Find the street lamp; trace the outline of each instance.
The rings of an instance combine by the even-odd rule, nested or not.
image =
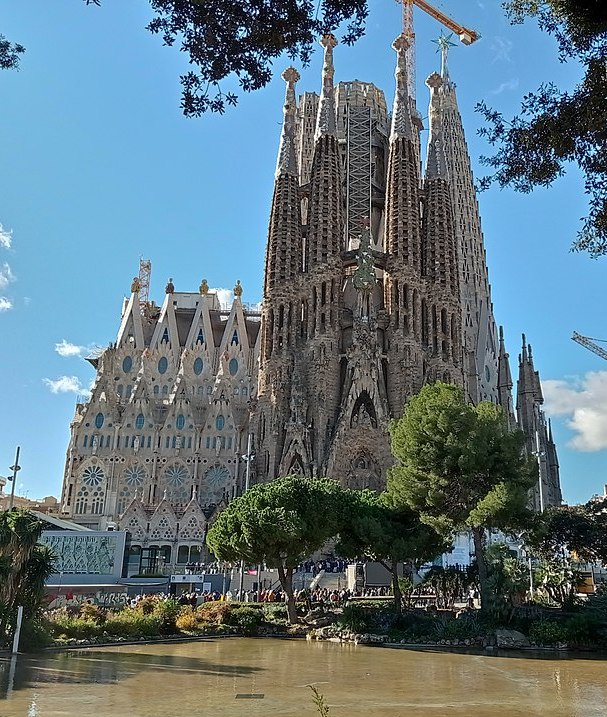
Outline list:
[[[18,446],[16,450],[16,453],[14,465],[10,466],[9,468],[12,472],[12,476],[7,476],[7,479],[12,482],[8,510],[12,510],[14,503],[14,497],[17,478],[17,474],[21,467],[19,465],[20,447]]]

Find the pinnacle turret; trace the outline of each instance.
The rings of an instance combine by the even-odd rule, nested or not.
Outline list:
[[[282,73],[282,78],[287,82],[284,110],[284,120],[279,149],[276,172],[276,177],[283,173],[298,176],[298,170],[296,158],[295,147],[296,101],[296,94],[295,87],[297,82],[301,77],[295,68],[290,67]]]
[[[443,119],[442,115],[441,98],[439,91],[443,84],[443,79],[438,73],[434,73],[425,81],[431,92],[430,106],[429,109],[430,129],[428,145],[426,172],[426,179],[440,178],[448,181],[449,176],[444,145]]]
[[[499,345],[498,368],[497,384],[498,396],[498,401],[504,412],[509,428],[513,430],[516,429],[516,420],[514,412],[512,393],[513,383],[509,360],[509,355],[506,351],[504,338],[503,327],[499,326]]]
[[[324,50],[324,60],[322,74],[322,88],[318,110],[316,132],[316,140],[325,135],[335,135],[336,131],[334,96],[334,86],[333,82],[334,76],[333,51],[338,43],[335,37],[331,34],[326,34],[321,38],[320,43]]]
[[[410,42],[403,33],[394,41],[393,46],[397,54],[397,63],[395,72],[396,84],[396,89],[393,107],[391,133],[391,141],[401,137],[414,141],[414,133],[411,115],[411,106],[408,89],[408,79],[407,52]]]

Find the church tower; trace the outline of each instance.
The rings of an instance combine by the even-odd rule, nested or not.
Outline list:
[[[518,425],[526,437],[526,450],[528,455],[536,457],[539,469],[538,484],[531,492],[531,505],[534,510],[541,511],[550,506],[559,506],[562,501],[558,460],[550,426],[542,409],[543,399],[539,372],[535,370],[531,345],[527,344],[525,335],[522,336],[522,351],[519,357],[519,373],[517,385],[517,399],[516,406]]]
[[[446,159],[450,178],[451,199],[454,212],[455,232],[459,255],[460,294],[462,308],[464,360],[465,364],[465,388],[468,399],[475,403],[484,400],[498,402],[497,383],[498,358],[497,331],[493,311],[481,222],[468,149],[457,101],[455,84],[450,77],[447,64],[448,43],[446,39],[439,41],[443,51],[441,96],[442,100]]]

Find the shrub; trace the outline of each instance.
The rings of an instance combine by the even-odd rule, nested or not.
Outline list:
[[[288,618],[287,607],[284,603],[264,603],[262,609],[263,616],[267,622],[279,622],[283,623],[287,621]]]
[[[197,610],[205,621],[215,624],[229,624],[230,613],[232,609],[230,604],[224,602],[212,601],[199,606]]]
[[[585,611],[573,616],[565,622],[564,627],[567,637],[567,641],[580,644],[587,644],[596,642],[600,639],[597,633],[603,625],[603,621],[599,615],[595,613]]]
[[[104,622],[106,618],[106,614],[105,610],[94,604],[90,603],[85,603],[79,607],[79,616],[84,619],[100,624]]]
[[[144,615],[133,610],[124,610],[121,612],[113,613],[108,616],[103,628],[104,632],[110,636],[121,637],[130,637],[134,638],[156,636],[161,634],[162,620],[158,615]]]
[[[29,620],[25,620],[22,625],[21,634],[19,645],[19,649],[25,652],[34,652],[46,648],[52,644],[51,632],[50,627],[48,622],[39,618]]]
[[[484,631],[483,627],[474,613],[470,615],[463,615],[456,619],[452,619],[445,621],[437,621],[433,626],[432,633],[436,640],[464,640],[468,639],[473,640],[483,635]]]
[[[261,609],[248,606],[240,606],[232,609],[230,616],[230,624],[241,628],[244,635],[253,635],[257,633],[257,629],[261,622],[263,622],[263,614]]]
[[[568,633],[566,626],[553,620],[542,620],[532,624],[529,631],[529,637],[532,642],[539,645],[556,645],[565,642],[568,637]]]
[[[372,615],[370,609],[361,604],[355,603],[349,603],[343,609],[342,614],[338,617],[337,622],[338,626],[354,633],[363,633],[369,631],[372,625]]]
[[[182,609],[182,608],[176,600],[170,598],[157,601],[152,614],[156,618],[160,621],[160,633],[165,635],[174,634],[178,631],[176,625],[176,621]]]
[[[200,619],[200,615],[196,611],[190,610],[183,610],[176,620],[176,626],[178,630],[188,632],[197,632],[204,623],[204,621]]]
[[[98,624],[90,620],[79,617],[71,617],[66,613],[62,612],[51,616],[49,623],[51,633],[53,637],[64,637],[76,639],[89,639],[100,634],[101,630]]]

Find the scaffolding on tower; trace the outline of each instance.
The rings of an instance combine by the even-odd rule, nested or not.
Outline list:
[[[144,316],[149,308],[149,297],[151,273],[151,260],[140,258],[139,265],[139,278],[140,288],[139,293],[141,312]]]

